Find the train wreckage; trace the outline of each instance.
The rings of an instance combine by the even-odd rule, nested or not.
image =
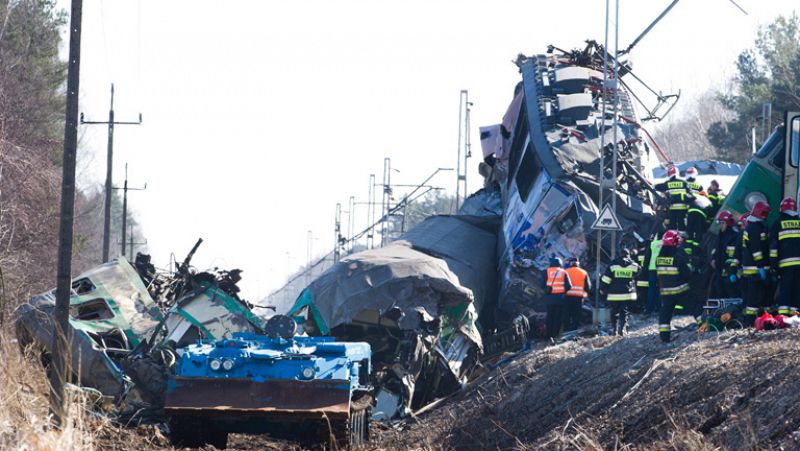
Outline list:
[[[657,148],[637,118],[635,101],[648,112],[647,119],[656,119],[659,110],[677,98],[659,96],[655,108],[647,108],[620,78],[614,89],[603,92],[603,47],[590,40],[584,49],[566,52],[551,46],[546,54],[518,58],[515,62],[522,76],[500,124],[481,128],[485,188],[469,197],[455,216],[433,216],[385,247],[355,253],[342,259],[304,289],[288,312],[307,335],[331,335],[338,341],[368,342],[372,350],[372,384],[375,388],[374,418],[399,418],[462,387],[482,368],[481,362],[507,349],[518,349],[537,330],[538,318],[543,315],[540,273],[551,256],[576,257],[588,262],[587,269],[596,274],[610,259],[612,244],[608,236],[599,242],[590,229],[599,212],[601,189],[615,198],[622,231],[617,235],[618,245],[634,247],[637,237],[646,237],[657,220],[651,170],[658,165]],[[113,401],[122,417],[162,420],[167,379],[183,348],[201,339],[220,340],[238,332],[263,334],[265,323],[237,293],[240,271],[194,272],[189,263],[197,245],[174,273],[158,273],[143,254],[132,264],[121,257],[79,276],[73,283],[70,314],[73,371],[79,384],[94,388]],[[20,344],[35,347],[46,365],[51,354],[54,291],[35,296],[18,308],[16,323]],[[618,102],[621,120],[603,111],[604,95]],[[586,259],[601,248],[601,267]],[[621,78],[631,73],[629,66],[621,62]]]

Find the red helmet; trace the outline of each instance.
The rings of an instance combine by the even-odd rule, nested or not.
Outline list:
[[[724,223],[729,227],[733,227],[735,220],[733,216],[730,211],[724,210],[718,214],[717,219],[718,222]]]
[[[750,213],[745,213],[741,215],[739,219],[739,224],[741,228],[747,227],[746,226],[747,219],[750,215]]]
[[[677,175],[678,174],[678,170],[676,166],[672,165],[669,165],[667,168],[667,173],[668,177],[672,177]]]
[[[782,213],[788,211],[797,211],[797,203],[794,198],[790,197],[785,197],[787,198],[783,199],[780,205],[780,212]]]
[[[662,240],[662,245],[676,247],[680,245],[683,240],[678,230],[667,230],[664,234]]]
[[[695,167],[691,166],[693,167],[689,167],[685,172],[686,177],[689,178],[693,178],[697,177],[698,173],[698,171]]]
[[[771,208],[767,202],[761,201],[756,202],[751,211],[751,215],[757,218],[762,219],[766,219],[770,212],[771,212]]]

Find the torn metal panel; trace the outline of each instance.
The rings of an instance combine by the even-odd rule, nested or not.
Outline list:
[[[70,308],[72,371],[83,386],[95,388],[104,395],[114,397],[122,412],[134,413],[143,410],[158,410],[163,403],[167,369],[174,363],[174,345],[181,343],[192,342],[199,338],[222,338],[236,332],[254,332],[263,329],[263,322],[251,312],[247,303],[238,297],[235,283],[240,279],[238,270],[196,274],[186,263],[177,273],[157,274],[148,259],[137,257],[137,269],[123,257],[83,273],[73,281]],[[52,354],[55,300],[54,290],[33,297],[26,303],[20,305],[15,313],[15,325],[21,348],[32,347],[46,365]],[[159,295],[155,300],[150,293]]]
[[[309,333],[330,334],[344,341],[365,340],[372,346],[375,385],[383,390],[383,399],[397,399],[400,404],[397,408],[383,407],[387,411],[403,414],[433,399],[458,389],[475,367],[482,344],[477,322],[479,308],[494,305],[496,296],[496,231],[500,222],[498,216],[435,216],[428,219],[398,240],[383,248],[364,251],[344,258],[306,288],[288,314],[307,317],[305,327]]]
[[[612,244],[605,237],[600,244],[590,228],[600,209],[599,200],[601,186],[606,194],[604,202],[611,202],[609,196],[616,196],[617,214],[624,230],[617,237],[617,245],[630,246],[636,233],[645,237],[655,222],[655,204],[652,182],[652,168],[659,163],[655,154],[639,134],[642,130],[629,92],[623,83],[605,95],[618,98],[622,118],[615,124],[610,114],[603,116],[602,62],[603,48],[589,41],[585,49],[527,57],[520,55],[516,62],[522,77],[523,100],[514,125],[503,123],[503,129],[513,133],[504,140],[508,168],[495,168],[492,174],[500,185],[503,203],[502,252],[500,259],[501,282],[500,305],[510,321],[516,313],[542,311],[540,271],[545,268],[550,257],[579,257],[591,273],[603,270],[594,266],[594,256],[598,247],[602,249],[603,263],[608,262]],[[519,99],[518,90],[508,111],[514,111]],[[617,168],[612,167],[612,154],[617,154]],[[495,160],[496,167],[505,164]],[[618,178],[612,179],[615,168]]]

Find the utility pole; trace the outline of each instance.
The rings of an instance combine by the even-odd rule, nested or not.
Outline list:
[[[369,183],[368,200],[367,204],[368,208],[366,217],[367,221],[366,249],[372,249],[374,246],[374,234],[375,212],[375,174],[370,174],[369,179]]]
[[[350,196],[349,199],[348,224],[348,254],[352,253],[354,248],[355,223],[354,219],[355,207],[355,200],[354,196]]]
[[[459,118],[458,144],[457,155],[457,166],[456,170],[457,176],[457,182],[454,215],[461,205],[462,193],[464,200],[467,196],[467,161],[471,156],[470,121],[470,117],[472,102],[469,102],[468,90],[460,90]]]
[[[121,228],[122,232],[121,247],[121,251],[120,255],[125,256],[126,250],[126,244],[125,235],[127,219],[127,196],[128,190],[139,191],[146,190],[147,184],[145,183],[144,187],[140,188],[128,188],[128,165],[126,162],[125,167],[125,177],[124,184],[123,188],[118,188],[116,187],[112,188],[116,190],[123,189],[123,201],[122,222],[122,226]],[[131,234],[131,240],[133,239]],[[132,250],[131,253],[132,256]]]
[[[129,261],[132,262],[134,261],[134,245],[144,245],[148,244],[147,239],[143,242],[134,242],[133,225],[132,223],[129,227]],[[123,244],[126,241],[124,235],[121,241]]]
[[[80,62],[82,7],[82,0],[72,0],[71,4],[69,52],[67,84],[67,94],[62,175],[61,203],[60,208],[56,303],[54,315],[53,354],[53,370],[49,373],[50,391],[49,396],[50,412],[54,426],[60,429],[63,425],[65,413],[65,395],[64,388],[67,375],[71,373],[71,359],[69,330],[69,307],[71,292],[71,261],[72,257],[77,141]]]
[[[115,125],[140,125],[142,122],[142,115],[140,112],[138,121],[114,121],[114,86],[112,82],[111,86],[110,107],[108,121],[85,121],[83,113],[81,113],[80,118],[81,124],[94,125],[108,125],[107,162],[107,170],[105,186],[104,223],[103,246],[102,260],[105,262],[109,260],[110,242],[111,206],[112,182],[113,156],[113,138]]]
[[[384,162],[383,191],[382,204],[381,231],[381,248],[387,244],[388,220],[388,215],[390,208],[392,190],[391,185],[391,161],[389,157],[385,157]]]
[[[334,252],[334,264],[340,260],[341,250],[340,244],[341,234],[341,203],[337,203],[335,213],[335,229]]]

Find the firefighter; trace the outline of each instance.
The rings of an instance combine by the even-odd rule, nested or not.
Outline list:
[[[643,241],[636,253],[636,261],[640,269],[637,275],[636,279],[637,301],[634,313],[641,313],[645,312],[649,286],[649,273],[648,268],[649,264],[648,259],[648,251],[650,246],[648,241]]]
[[[707,192],[708,198],[712,203],[712,212],[711,217],[716,217],[717,213],[720,209],[725,200],[726,196],[725,195],[720,188],[717,180],[712,180],[709,185]]]
[[[558,336],[561,326],[566,292],[571,289],[571,283],[568,274],[563,268],[563,263],[559,258],[553,257],[550,261],[550,267],[546,269],[544,288],[546,294],[545,298],[547,306],[546,319],[546,330],[548,338],[554,339]]]
[[[703,187],[696,179],[699,173],[696,167],[693,166],[688,168],[685,172],[686,180],[687,184],[693,193],[698,193],[703,191]]]
[[[711,265],[714,270],[716,295],[722,298],[732,298],[737,297],[737,280],[738,276],[736,273],[738,264],[735,260],[737,243],[741,238],[741,234],[739,230],[736,226],[736,222],[732,214],[728,210],[723,210],[717,215],[717,219],[720,229],[717,239],[717,243],[712,255]]]
[[[738,279],[739,289],[737,292],[740,297],[744,298],[744,295],[747,291],[747,278],[742,277],[742,271],[741,264],[743,256],[743,235],[748,223],[747,218],[751,215],[748,213],[743,213],[738,220],[739,232],[739,237],[736,242],[736,246],[734,252],[734,257],[730,265],[730,270],[732,275],[729,275],[729,280],[736,282]]]
[[[662,240],[662,247],[659,255],[656,259],[656,269],[658,276],[659,288],[661,296],[661,307],[659,315],[659,335],[661,340],[666,343],[670,341],[671,329],[671,320],[676,305],[688,305],[690,292],[689,279],[692,270],[688,255],[679,249],[682,240],[678,230],[669,230],[664,233]]]
[[[687,230],[688,236],[687,241],[691,241],[691,244],[698,247],[709,226],[709,218],[713,218],[712,213],[713,207],[711,201],[706,197],[706,193],[701,191],[695,195],[690,207],[687,212]]]
[[[787,197],[780,203],[780,215],[770,233],[770,257],[771,267],[778,273],[779,281],[779,313],[786,315],[800,307],[800,218],[798,214],[797,203],[793,197]]]
[[[768,289],[769,257],[769,244],[768,233],[765,221],[771,210],[770,206],[765,201],[757,201],[753,207],[742,235],[742,257],[741,261],[743,277],[746,281],[745,304],[745,321],[747,326],[752,326],[761,308],[766,307],[768,302],[767,293]]]
[[[648,265],[641,270],[647,270],[648,276],[648,291],[645,306],[645,314],[657,314],[660,310],[661,301],[656,268],[656,259],[660,253],[662,246],[662,241],[660,237],[662,233],[656,232],[651,238],[649,246],[646,250],[646,254],[645,259]]]
[[[689,203],[694,197],[686,181],[678,178],[678,170],[675,166],[670,165],[667,170],[668,178],[666,181],[656,185],[655,189],[660,192],[665,196],[668,206],[668,217],[669,227],[676,230],[686,230],[686,215],[689,208]]]
[[[601,278],[600,294],[610,308],[613,334],[618,335],[624,335],[627,329],[627,317],[629,306],[637,300],[635,279],[640,267],[632,260],[628,249],[622,249],[619,256],[612,261]]]
[[[569,260],[566,272],[571,284],[565,295],[564,320],[564,330],[577,330],[580,326],[581,312],[583,301],[591,290],[591,281],[589,275],[581,266],[578,257],[573,257]]]

